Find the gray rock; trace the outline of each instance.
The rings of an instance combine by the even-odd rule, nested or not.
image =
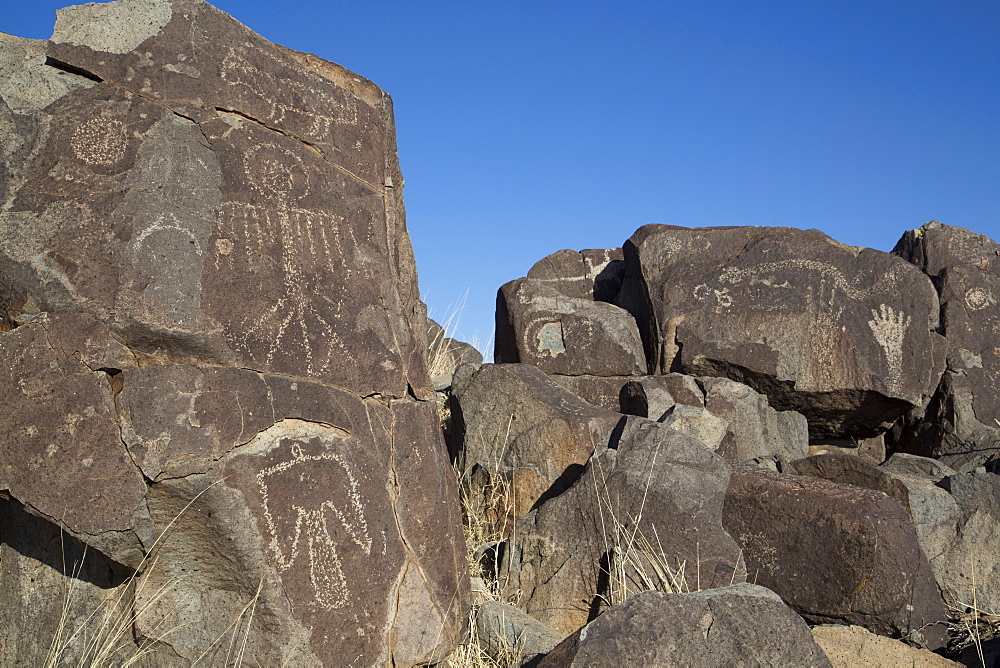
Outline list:
[[[728,587],[687,594],[675,594],[650,591],[640,593],[613,607],[565,640],[537,665],[541,668],[554,668],[566,666],[736,666],[745,665],[830,666],[829,660],[811,636],[808,625],[772,592],[762,587],[744,583]]]
[[[511,605],[495,601],[488,601],[479,606],[476,616],[476,631],[480,644],[495,661],[502,662],[537,654],[548,654],[563,638],[537,620]]]
[[[769,406],[767,397],[756,392],[747,385],[722,378],[703,378],[698,380],[704,389],[706,409],[729,423],[727,431],[718,453],[729,462],[747,461],[755,458],[775,456],[789,460],[799,459],[806,456],[808,451],[808,424],[805,416],[793,411],[777,411]]]
[[[612,249],[587,249],[582,251],[560,250],[538,261],[529,271],[527,277],[541,281],[568,297],[608,302],[613,301],[619,292],[624,267],[623,254],[620,248]]]
[[[724,586],[743,579],[743,566],[738,546],[721,526],[722,503],[730,471],[725,462],[699,442],[660,424],[633,417],[616,449],[602,449],[590,459],[582,476],[567,491],[544,502],[517,523],[501,562],[500,575],[504,597],[520,592],[519,607],[556,631],[567,635],[586,623],[609,602],[614,603],[651,586],[672,586],[681,590]]]

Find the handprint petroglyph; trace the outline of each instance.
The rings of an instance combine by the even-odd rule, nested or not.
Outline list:
[[[907,328],[911,322],[911,317],[885,304],[880,304],[879,309],[871,309],[873,319],[867,322],[875,338],[884,351],[889,371],[887,384],[889,388],[899,392],[902,378],[903,344]]]

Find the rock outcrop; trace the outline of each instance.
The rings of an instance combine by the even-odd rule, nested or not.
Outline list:
[[[941,301],[941,329],[948,342],[946,371],[929,407],[910,416],[893,432],[893,446],[896,450],[929,456],[941,456],[957,466],[967,462],[980,466],[986,459],[1000,457],[1000,399],[996,391],[1000,373],[1000,244],[964,229],[931,222],[904,235],[893,252],[916,265],[934,281]]]
[[[442,659],[462,634],[468,595],[456,489],[438,422],[427,366],[427,323],[406,228],[390,98],[374,84],[332,63],[272,44],[201,0],[121,0],[62,9],[50,42],[0,36],[0,352],[7,445],[0,454],[0,488],[20,507],[87,544],[92,554],[160,589],[125,636],[150,645],[165,664],[215,656],[252,602],[256,614],[245,630],[247,653],[263,664],[417,664]],[[17,648],[38,625],[23,607],[12,608],[0,636]],[[5,545],[29,541],[5,525]],[[155,546],[156,568],[146,556]]]
[[[651,372],[681,371],[696,376],[722,376],[743,382],[766,394],[773,408],[802,412],[809,421],[811,437],[871,437],[885,430],[891,422],[914,407],[925,405],[935,388],[943,366],[943,342],[935,330],[938,325],[938,298],[928,278],[888,253],[842,245],[819,232],[782,228],[733,227],[693,229],[662,225],[648,225],[639,229],[625,245],[625,276],[618,302],[636,316]]]
[[[688,594],[643,592],[612,608],[564,641],[538,664],[539,668],[627,665],[640,666],[741,666],[745,665],[823,667],[831,665],[821,648],[811,636],[808,626],[773,593],[765,588],[746,583]]]

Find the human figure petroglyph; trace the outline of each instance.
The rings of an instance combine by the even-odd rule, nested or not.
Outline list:
[[[912,319],[901,311],[897,312],[892,307],[885,304],[880,304],[879,308],[871,311],[873,318],[867,323],[872,330],[875,339],[883,349],[889,370],[887,386],[891,389],[897,390],[901,387],[902,371],[903,343],[907,329]]]
[[[349,464],[338,453],[328,450],[316,455],[306,455],[300,442],[291,444],[291,458],[262,470],[256,476],[263,503],[264,518],[271,536],[271,550],[280,571],[288,571],[301,557],[308,559],[310,580],[317,604],[328,609],[340,608],[348,602],[350,592],[335,541],[330,532],[331,522],[338,522],[351,541],[367,555],[371,553],[372,544],[364,514],[357,480]],[[339,503],[329,498],[311,506],[300,499],[309,498],[309,494],[297,494],[294,490],[307,490],[313,494],[320,490],[341,490],[347,498]]]
[[[222,64],[220,76],[228,85],[241,88],[270,107],[266,121],[277,124],[298,121],[312,137],[323,138],[329,133],[333,125],[356,125],[358,121],[358,107],[348,96],[342,103],[324,91],[321,81],[314,88],[295,78],[279,78],[274,74],[289,69],[289,64],[265,50],[254,51],[253,58],[268,58],[267,68],[259,68],[253,65],[244,48],[230,48]]]
[[[236,238],[221,237],[215,241],[215,263],[226,262],[231,266],[237,261],[237,246],[242,252],[240,256],[250,261],[269,254],[276,248],[281,248],[280,268],[284,292],[262,315],[246,321],[240,335],[234,335],[238,346],[251,353],[251,340],[261,339],[266,342],[265,364],[271,365],[292,336],[305,352],[307,374],[315,376],[327,372],[334,356],[347,360],[355,359],[333,327],[332,320],[346,314],[343,300],[334,300],[330,286],[320,290],[321,275],[335,268],[347,283],[353,274],[345,259],[340,229],[344,218],[328,212],[312,209],[302,204],[310,193],[309,175],[302,159],[290,151],[274,145],[261,145],[247,152],[242,160],[248,183],[257,195],[254,202],[229,202],[224,209],[222,230]],[[322,300],[328,307],[321,312],[315,305]]]

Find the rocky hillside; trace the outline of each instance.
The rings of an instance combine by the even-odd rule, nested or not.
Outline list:
[[[498,291],[494,365],[425,316],[405,220],[390,98],[373,83],[334,64],[272,44],[201,0],[120,0],[63,9],[49,42],[0,35],[0,391],[4,410],[0,474],[0,665],[574,666],[633,665],[994,665],[1000,616],[1000,244],[960,228],[933,223],[906,233],[892,253],[846,246],[812,229],[646,225],[616,249],[555,252]]]

